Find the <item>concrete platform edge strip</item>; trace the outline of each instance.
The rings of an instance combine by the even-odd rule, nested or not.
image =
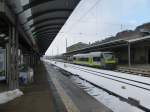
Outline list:
[[[53,84],[55,85],[56,89],[62,100],[67,110],[67,112],[80,112],[80,111],[77,107],[73,102],[72,100],[67,94],[61,86],[59,82],[58,82],[56,78],[52,78]]]
[[[55,85],[54,85],[52,80],[50,76],[49,75],[48,73],[47,77],[49,82],[50,88],[52,92],[53,98],[54,103],[57,108],[56,107],[55,112],[67,112],[66,108],[59,94],[56,89]]]

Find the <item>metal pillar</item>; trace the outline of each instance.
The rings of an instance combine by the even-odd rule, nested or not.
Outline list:
[[[10,44],[8,42],[6,45],[6,77],[7,85],[9,83],[9,79],[10,69]]]
[[[36,59],[34,52],[30,52],[30,54],[28,54],[28,59],[29,63],[28,61],[29,64],[28,65],[33,68],[34,68],[34,67],[36,63],[35,61],[36,61],[35,57]]]
[[[36,64],[35,61],[35,54],[33,52],[32,58],[33,64],[33,68],[34,68]]]
[[[36,66],[38,62],[36,61],[38,60],[37,57],[38,57],[36,53],[34,57],[34,62]]]
[[[33,65],[32,54],[29,54],[30,60],[30,67],[34,66]]]
[[[32,61],[32,55],[30,54],[25,54],[24,57],[24,62],[28,65],[26,66],[32,67],[32,63],[33,59]]]
[[[5,72],[5,76],[6,78],[7,79],[7,48],[5,44],[5,53],[4,57],[5,69],[4,68]],[[8,81],[6,80],[6,82]]]
[[[131,45],[132,44],[128,43],[128,65],[130,68],[131,64]]]
[[[9,27],[9,41],[7,45],[7,80],[9,87],[10,91],[11,90],[15,89],[19,87],[18,81],[19,77],[18,66],[18,33],[15,27],[11,25]]]
[[[29,59],[27,54],[24,54],[23,57],[24,57],[23,60],[24,64],[29,65]]]

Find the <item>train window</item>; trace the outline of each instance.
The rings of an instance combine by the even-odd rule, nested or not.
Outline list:
[[[100,57],[93,57],[93,61],[100,61]]]
[[[110,59],[114,59],[114,55],[111,53],[104,53],[104,58],[108,60]]]
[[[104,58],[103,57],[102,53],[100,56],[100,59]]]
[[[81,58],[78,60],[83,61],[88,61],[88,58]]]
[[[85,58],[85,61],[88,61],[88,58]]]
[[[80,61],[83,61],[83,58],[79,58]]]

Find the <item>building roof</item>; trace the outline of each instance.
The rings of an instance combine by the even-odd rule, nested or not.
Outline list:
[[[87,44],[82,42],[78,42],[78,43],[72,45],[66,48],[69,48],[74,47],[79,45],[83,45],[83,47],[86,46],[90,46]]]
[[[72,54],[72,53],[75,54],[73,53],[84,52],[89,52],[98,50],[102,50],[103,49],[116,47],[121,46],[128,45],[129,43],[133,43],[145,40],[149,39],[148,40],[150,39],[150,35],[148,36],[147,36],[131,39],[120,39],[107,42],[98,44],[97,45],[84,48],[83,49],[75,50],[71,52],[66,53],[65,55]]]
[[[79,42],[71,46],[67,47],[67,52],[70,52],[76,50],[82,49],[88,47],[89,47],[89,45],[85,43],[81,42]]]
[[[126,41],[130,43],[131,43],[140,41],[148,39],[150,39],[150,35],[148,36],[147,36],[140,38],[130,39]]]

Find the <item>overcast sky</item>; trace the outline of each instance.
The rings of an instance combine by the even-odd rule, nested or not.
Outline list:
[[[92,42],[103,39],[110,36],[116,35],[116,33],[127,29],[134,30],[136,26],[140,25],[144,23],[150,22],[150,0],[81,0],[80,4],[79,4],[70,17],[55,39],[50,46],[46,53],[46,55],[54,55],[64,53],[66,48],[66,39],[67,41],[67,46],[69,46],[78,42],[82,42],[87,43]]]

